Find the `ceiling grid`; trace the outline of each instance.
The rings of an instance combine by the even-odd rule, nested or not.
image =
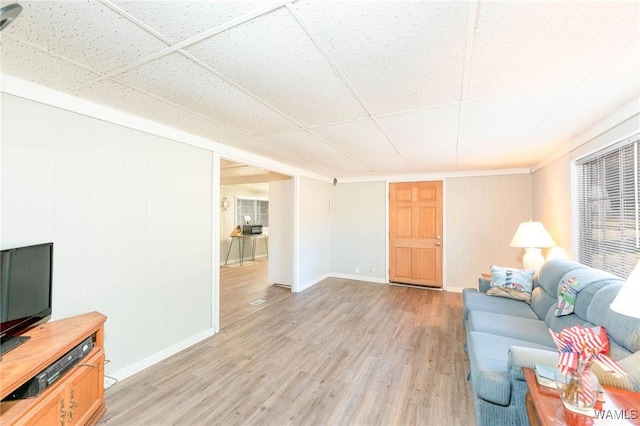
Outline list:
[[[79,1],[20,1],[24,13],[2,32],[0,47],[2,73],[96,102],[328,177],[350,178],[409,174],[528,168],[544,160],[570,139],[640,96],[640,2],[519,1],[417,2],[279,0],[268,3],[259,0],[181,1],[97,0]]]

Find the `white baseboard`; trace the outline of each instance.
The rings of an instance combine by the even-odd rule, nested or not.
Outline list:
[[[237,258],[229,258],[227,266],[231,266],[235,264],[239,264],[239,259]],[[263,255],[257,255],[256,254],[255,259],[260,259],[269,257],[265,254],[261,254]],[[251,262],[253,260],[249,257],[243,260],[243,263],[247,262]],[[220,261],[219,265],[223,267],[225,266],[225,262],[224,261]],[[239,265],[234,265],[237,266]]]
[[[312,281],[302,284],[298,285],[297,292],[302,292],[302,291],[307,289],[327,278],[331,276],[328,274],[326,274]],[[293,292],[293,288],[292,286],[292,290]]]
[[[386,280],[383,278],[379,278],[375,277],[358,275],[346,274],[339,274],[333,273],[328,275],[335,278],[337,278],[353,280],[369,282],[382,284],[386,284]]]
[[[105,371],[105,375],[118,381],[123,380],[145,369],[150,367],[163,360],[205,339],[214,335],[214,329],[210,328],[199,333],[158,352],[151,355],[124,368],[114,372]],[[105,388],[114,384],[113,382],[105,381]]]
[[[448,292],[451,292],[462,293],[462,292],[464,289],[464,287],[445,287],[444,290]]]

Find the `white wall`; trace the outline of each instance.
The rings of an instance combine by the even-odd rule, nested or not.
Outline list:
[[[298,249],[297,264],[297,280],[292,287],[292,291],[301,291],[327,277],[330,272],[331,246],[331,223],[330,212],[331,184],[304,177],[299,177],[297,182],[298,216],[297,222],[298,226],[298,238],[297,245]]]
[[[522,249],[510,248],[509,244],[519,224],[532,218],[532,174],[512,174],[508,175],[444,178],[444,233],[443,238],[444,288],[453,291],[466,287],[476,287],[479,274],[488,271],[491,264],[521,267]],[[385,282],[388,264],[386,246],[387,221],[386,182],[337,184],[332,190],[331,206],[332,242],[331,274],[335,276],[379,282]],[[360,268],[360,274],[355,273],[355,266]]]
[[[557,245],[565,250],[569,258],[573,257],[572,240],[573,236],[572,211],[572,184],[571,155],[567,154],[544,167],[533,174],[533,218],[543,223],[553,238]],[[549,250],[544,250],[543,254],[547,254]]]
[[[118,372],[212,334],[211,226],[212,222],[212,152],[18,97],[2,93],[2,195],[0,232],[2,249],[47,241],[54,241],[53,320],[94,310],[108,315],[105,332],[106,358],[112,361],[106,366],[107,374]]]
[[[294,210],[294,182],[292,178],[286,179],[279,179],[269,181],[269,195],[270,199],[269,210],[270,220],[269,239],[269,267],[268,278],[270,282],[283,285],[292,286],[293,282],[294,258]]]
[[[520,222],[531,220],[532,211],[532,176],[528,174],[451,178],[446,179],[444,195],[445,201],[445,230],[444,241],[446,288],[451,289],[477,286],[478,276],[484,272],[489,272],[489,267],[493,264],[503,266],[522,267],[523,249],[511,248],[509,244]]]
[[[386,182],[351,183],[340,183],[331,188],[331,274],[334,276],[386,283],[386,246],[387,242],[386,233],[387,225]]]

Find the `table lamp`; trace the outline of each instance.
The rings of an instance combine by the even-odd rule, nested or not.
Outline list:
[[[610,305],[611,309],[621,314],[636,318],[640,318],[640,262],[638,262],[616,297]]]
[[[542,255],[542,248],[554,247],[556,244],[541,222],[536,222],[530,221],[521,223],[517,229],[515,234],[510,244],[511,247],[525,248],[525,253],[523,259],[523,265],[525,269],[531,269],[538,272],[541,267],[544,263],[544,258]]]

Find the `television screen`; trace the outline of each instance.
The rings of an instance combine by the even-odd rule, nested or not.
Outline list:
[[[51,314],[51,300],[53,243],[46,243],[37,245],[4,250],[0,251],[0,338],[4,340],[20,332]]]

